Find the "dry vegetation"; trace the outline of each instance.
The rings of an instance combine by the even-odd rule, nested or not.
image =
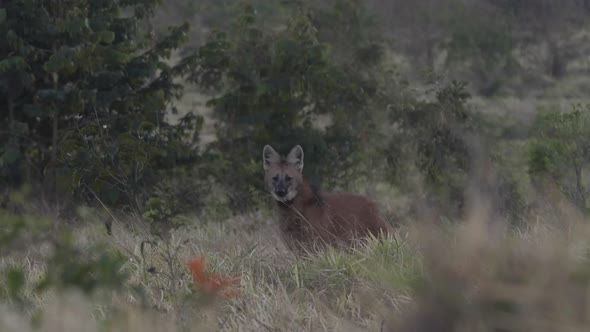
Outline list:
[[[573,218],[565,223],[532,214],[527,226],[519,229],[504,227],[502,223],[490,219],[483,199],[462,222],[436,225],[420,223],[400,227],[397,234],[384,243],[373,241],[350,252],[327,251],[307,258],[296,258],[286,251],[277,234],[271,215],[262,212],[219,222],[195,223],[172,233],[167,244],[141,245],[149,235],[140,220],[126,220],[123,228],[120,220],[114,224],[112,237],[95,224],[75,229],[76,242],[83,248],[102,241],[125,256],[126,262],[121,270],[129,276],[125,290],[97,294],[91,297],[69,291],[38,296],[30,290],[25,291],[32,299],[33,306],[20,312],[2,308],[0,324],[2,331],[32,331],[31,314],[35,313],[35,323],[43,331],[190,331],[213,330],[242,331],[452,331],[584,331],[590,327],[590,265],[588,261],[590,230],[584,221]],[[205,256],[210,270],[218,275],[239,277],[239,296],[225,301],[219,299],[207,300],[195,289],[187,263],[196,256]],[[27,278],[36,279],[45,268],[43,247],[31,246],[26,250],[2,259],[3,269],[14,264],[25,267]],[[171,250],[175,253],[170,263],[167,254]]]

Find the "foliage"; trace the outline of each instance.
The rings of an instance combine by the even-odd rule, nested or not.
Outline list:
[[[542,62],[542,72],[557,78],[563,78],[567,73],[568,64],[588,52],[586,48],[573,42],[576,32],[587,30],[590,11],[590,6],[587,1],[565,0],[557,2],[549,0],[496,0],[490,1],[493,6],[499,9],[500,13],[512,23],[514,35],[518,36],[518,42],[522,47],[532,44],[543,45],[547,50]]]
[[[541,323],[549,329],[588,328],[580,320],[585,314],[580,309],[580,303],[587,301],[587,295],[580,296],[575,290],[586,289],[590,284],[587,251],[573,249],[581,245],[587,245],[587,227],[578,228],[571,234],[565,237],[564,233],[574,231],[541,228],[526,234],[503,232],[497,236],[492,236],[489,228],[484,226],[481,220],[472,219],[463,227],[454,228],[449,239],[444,239],[438,231],[423,233],[423,264],[427,281],[418,288],[414,297],[412,313],[392,330],[454,331],[471,330],[489,331],[504,330],[516,331],[533,330]],[[551,305],[558,298],[560,305]]]
[[[180,4],[184,12],[192,13],[194,15],[202,18],[204,25],[210,27],[229,26],[231,23],[231,17],[239,16],[240,5],[243,1],[234,0],[212,1],[189,1],[184,4]],[[273,17],[277,16],[280,11],[280,0],[253,0],[248,2],[250,4],[256,9],[257,14],[272,22]]]
[[[481,8],[472,5],[463,7],[459,14],[461,18],[456,20],[452,28],[449,42],[446,47],[448,51],[447,63],[460,71],[465,69],[460,67],[468,65],[468,71],[475,74],[473,82],[479,86],[479,92],[485,96],[493,95],[500,87],[503,81],[514,67],[516,63],[512,53],[514,44],[511,28],[507,19],[485,6]]]
[[[329,45],[328,52],[331,59],[349,64],[353,60],[352,65],[363,66],[365,70],[380,62],[384,51],[383,44],[384,40],[380,27],[376,18],[362,1],[356,0],[332,0],[324,2],[317,2],[310,4],[310,9],[314,13],[313,22],[318,30],[318,38]]]
[[[541,84],[549,76],[555,78],[564,78],[568,73],[569,66],[583,60],[588,51],[587,43],[578,37],[588,29],[590,7],[586,1],[570,0],[559,1],[545,0],[424,0],[420,1],[406,0],[367,0],[367,5],[382,22],[384,33],[391,41],[390,49],[410,64],[409,72],[416,74],[425,70],[429,72],[444,73],[455,79],[468,80],[477,93],[487,97],[501,93],[512,94],[514,90],[508,90],[507,86],[513,87],[523,84],[522,88],[529,88],[531,83]]]
[[[389,164],[395,166],[390,169],[389,176],[392,181],[398,183],[409,180],[404,170],[411,169],[416,169],[424,180],[425,189],[436,198],[436,200],[454,214],[463,203],[464,199],[463,195],[468,181],[467,177],[473,156],[468,145],[468,139],[474,134],[473,125],[466,104],[469,95],[465,90],[465,83],[454,82],[436,92],[436,99],[432,101],[424,100],[417,100],[391,110],[390,117],[396,128],[389,144],[385,149],[386,156]]]
[[[86,248],[81,248],[74,243],[73,235],[63,231],[54,242],[52,255],[47,260],[48,267],[45,276],[36,287],[37,291],[44,291],[51,287],[55,287],[64,289],[71,288],[77,288],[87,294],[91,294],[101,289],[115,289],[122,286],[127,277],[122,269],[125,260],[122,254],[114,251],[103,245],[98,244],[94,246]]]
[[[194,54],[168,62],[188,38],[189,25],[174,27],[155,39],[146,29],[159,1],[11,0],[0,9],[0,115],[0,187],[29,182],[55,197],[70,195],[76,200],[99,200],[112,219],[142,217],[137,226],[117,227],[104,244],[95,228],[82,217],[77,229],[60,221],[23,212],[22,206],[31,205],[22,193],[12,193],[0,202],[0,226],[0,303],[29,314],[38,309],[54,309],[47,301],[75,290],[90,304],[93,320],[120,318],[110,314],[122,301],[132,316],[121,324],[128,331],[139,320],[153,330],[200,329],[190,321],[206,317],[218,330],[345,330],[348,324],[372,330],[398,330],[387,317],[397,317],[408,329],[436,330],[470,326],[485,330],[538,329],[540,323],[553,331],[587,326],[588,228],[569,225],[564,232],[542,224],[543,218],[525,218],[522,188],[530,184],[545,193],[557,188],[583,211],[587,209],[590,107],[575,106],[573,112],[541,112],[528,139],[526,129],[514,130],[501,120],[483,128],[469,108],[467,85],[455,82],[437,86],[434,95],[409,86],[392,66],[399,52],[414,59],[426,59],[429,70],[440,64],[452,70],[449,76],[469,77],[479,94],[493,95],[514,69],[515,55],[527,44],[548,43],[557,78],[568,62],[557,40],[586,25],[572,9],[589,6],[579,1],[480,0],[476,1],[381,1],[384,7],[368,8],[380,0],[282,1],[254,0],[238,8],[236,0],[181,1],[197,14],[194,23],[208,38]],[[379,204],[396,210],[425,191],[448,219],[466,221],[440,228],[413,224],[404,238],[405,225],[386,241],[373,240],[347,251],[329,250],[303,258],[285,252],[264,212],[236,217],[225,223],[192,223],[229,218],[228,210],[219,192],[227,193],[234,212],[257,205],[263,199],[260,148],[269,143],[284,153],[297,143],[305,148],[307,176],[331,189],[348,189],[361,182],[375,192]],[[189,113],[173,125],[163,120],[167,112],[175,113],[173,101],[182,93],[183,77],[209,94],[218,139],[201,152],[196,146],[203,118]],[[475,181],[492,208],[489,216],[465,208]],[[187,315],[190,301],[217,298],[234,300],[215,308],[201,307]],[[393,22],[395,40],[390,48],[375,15]],[[494,224],[519,219],[521,229],[487,227]],[[208,214],[193,221],[191,214],[201,208]],[[510,144],[528,147],[528,155]],[[132,206],[132,216],[118,208]],[[479,220],[464,220],[471,211]],[[387,5],[404,12],[380,10]],[[152,322],[166,319],[164,327]],[[81,330],[93,325],[84,320]]]
[[[215,31],[198,51],[198,59],[191,79],[202,88],[219,93],[207,103],[214,109],[214,117],[218,120],[217,135],[218,139],[209,150],[223,159],[219,162],[218,177],[229,193],[234,207],[244,208],[248,206],[252,196],[260,186],[260,147],[270,142],[281,151],[286,151],[296,144],[302,144],[307,157],[315,162],[305,169],[311,177],[317,179],[324,173],[337,178],[333,171],[344,168],[340,162],[348,162],[346,156],[354,157],[355,151],[359,150],[359,133],[368,130],[370,123],[367,106],[370,96],[375,93],[374,82],[355,66],[332,61],[327,55],[325,44],[319,39],[321,28],[314,24],[314,13],[304,7],[298,7],[288,19],[286,27],[276,32],[270,32],[259,29],[256,13],[252,7],[245,6],[233,29],[226,32]],[[327,124],[318,123],[320,116],[328,117]]]
[[[18,173],[27,174],[25,181],[45,183],[45,189],[61,195],[72,194],[75,198],[90,199],[98,198],[108,205],[137,205],[143,190],[157,181],[158,172],[194,160],[195,152],[191,145],[202,120],[191,114],[184,116],[177,126],[164,122],[165,111],[173,108],[170,102],[181,94],[182,87],[173,80],[184,72],[183,66],[171,66],[162,61],[186,40],[187,24],[170,28],[168,34],[156,42],[142,32],[141,23],[153,13],[157,1],[108,1],[92,2],[77,0],[49,1],[5,1],[6,19],[0,23],[0,34],[7,37],[0,42],[0,53],[4,59],[0,67],[0,99],[3,124],[0,163],[4,181],[9,181],[10,170],[16,168]],[[122,15],[126,11],[131,11],[133,15]]]
[[[76,242],[72,232],[66,229],[53,230],[50,223],[42,217],[24,214],[16,215],[0,210],[0,223],[4,233],[0,241],[0,252],[4,258],[21,251],[33,242],[38,246],[44,246],[49,250],[43,257],[45,267],[42,273],[33,279],[27,276],[24,265],[12,264],[3,270],[0,276],[0,299],[8,302],[19,309],[31,312],[37,308],[32,307],[34,298],[52,291],[62,292],[73,289],[81,291],[86,295],[91,296],[105,290],[121,289],[128,279],[122,268],[125,260],[120,253],[98,242],[94,242],[87,246],[83,246]]]
[[[10,213],[4,209],[0,209],[0,221],[2,224],[2,230],[0,233],[0,254],[5,255],[14,251],[22,250],[21,246],[24,244],[43,237],[44,233],[48,230],[51,224],[50,221],[44,218],[37,218],[27,215]]]
[[[437,54],[445,49],[445,42],[448,38],[457,14],[456,6],[457,0],[424,0],[420,1],[402,0],[391,1],[375,0],[373,5],[375,14],[379,17],[385,30],[384,34],[392,39],[393,43],[392,49],[405,55],[416,69],[431,71],[435,70]]]
[[[216,202],[219,198],[210,190],[210,186],[214,185],[212,180],[206,179],[210,171],[200,168],[193,167],[177,168],[166,172],[152,188],[145,202],[142,207],[143,216],[150,226],[153,234],[164,238],[168,232],[183,226],[187,224],[188,217],[195,212],[201,212]]]
[[[586,197],[588,190],[588,185],[584,179],[584,172],[590,162],[590,106],[576,105],[571,112],[559,112],[553,111],[540,113],[536,121],[533,137],[529,144],[529,159],[528,163],[529,171],[534,183],[542,190],[547,190],[554,185],[562,192],[581,210],[585,211],[587,206]]]
[[[292,258],[280,245],[277,238],[267,237],[269,242],[256,246],[262,240],[258,232],[248,232],[244,229],[228,234],[227,230],[232,224],[217,224],[193,229],[189,235],[195,240],[192,249],[178,254],[183,267],[196,255],[207,254],[207,266],[197,265],[206,278],[226,280],[225,276],[240,277],[240,295],[238,299],[224,302],[219,306],[203,305],[190,314],[190,325],[180,325],[177,318],[181,313],[166,306],[172,299],[162,295],[158,279],[142,278],[141,288],[153,292],[153,302],[144,307],[136,305],[134,293],[126,287],[116,292],[131,301],[124,305],[128,314],[101,315],[119,305],[114,301],[105,303],[84,297],[72,302],[59,302],[62,307],[56,308],[51,298],[64,296],[63,291],[41,293],[32,300],[44,310],[41,330],[84,330],[108,325],[107,330],[148,331],[173,331],[214,329],[219,330],[258,330],[263,324],[271,329],[290,331],[325,329],[344,331],[373,330],[414,330],[439,331],[443,326],[449,331],[462,330],[456,326],[487,330],[535,330],[540,322],[554,330],[571,329],[587,330],[588,324],[585,307],[588,297],[584,291],[590,284],[590,272],[588,264],[588,224],[581,223],[576,228],[556,229],[540,223],[535,230],[494,232],[477,220],[472,220],[443,229],[432,226],[414,227],[387,241],[372,241],[347,252],[330,250],[305,258]],[[22,320],[21,315],[3,309],[2,314],[12,318],[0,321],[0,330],[12,330]],[[194,297],[191,269],[186,269],[186,275],[177,282],[183,285],[181,291],[189,297]],[[22,257],[13,260],[29,276],[34,273],[35,265],[29,262],[30,257]],[[111,243],[117,247],[133,247],[137,238],[132,232],[122,235],[123,243]],[[135,278],[141,278],[144,266],[129,262],[125,269]],[[6,270],[15,286],[23,282],[23,277]],[[91,308],[91,314],[86,314],[85,307]],[[2,304],[12,306],[2,297]],[[133,253],[122,251],[131,258]]]

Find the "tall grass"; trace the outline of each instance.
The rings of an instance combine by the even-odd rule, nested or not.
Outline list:
[[[261,213],[241,218],[243,226],[228,221],[189,226],[173,232],[167,242],[144,244],[149,235],[139,220],[125,220],[126,228],[115,223],[112,236],[107,236],[102,228],[93,224],[75,230],[75,236],[82,249],[96,243],[104,243],[127,258],[123,268],[129,277],[123,291],[101,293],[90,297],[67,290],[46,293],[39,297],[31,288],[26,293],[31,307],[19,310],[6,301],[0,312],[0,331],[28,331],[37,328],[43,331],[192,331],[215,330],[240,331],[590,331],[590,229],[582,219],[557,226],[536,221],[524,229],[508,228],[486,217],[485,209],[479,208],[465,219],[444,227],[421,223],[401,228],[396,235],[385,241],[372,240],[349,251],[327,250],[319,254],[297,258],[285,249],[274,226]],[[194,285],[187,263],[195,256],[205,256],[211,273],[240,278],[240,297],[224,300],[206,300]],[[26,251],[3,257],[0,265],[3,271],[15,264],[25,269],[27,278],[34,279],[52,267],[45,264],[43,248],[31,244]]]

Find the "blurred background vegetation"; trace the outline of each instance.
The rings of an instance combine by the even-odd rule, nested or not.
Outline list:
[[[0,0],[0,75],[0,252],[11,257],[33,242],[47,245],[42,258],[54,268],[34,272],[19,263],[3,264],[4,285],[0,297],[24,311],[43,293],[75,286],[88,295],[125,286],[134,302],[143,299],[162,310],[174,310],[182,321],[187,274],[181,258],[188,244],[177,231],[218,221],[223,225],[216,241],[225,242],[222,233],[259,229],[272,205],[264,189],[260,154],[265,143],[284,153],[297,143],[306,151],[306,176],[327,191],[353,191],[367,194],[379,204],[388,220],[397,225],[435,224],[444,226],[465,217],[473,206],[487,202],[491,223],[529,231],[539,219],[560,226],[575,215],[584,220],[588,211],[590,148],[590,1],[586,0],[327,0],[100,0]],[[354,278],[367,277],[359,270],[347,270],[349,256],[323,256],[298,271],[279,270],[272,283],[294,273],[294,285],[301,287],[300,272],[314,283],[323,279],[326,265],[342,267]],[[77,227],[105,227],[108,234],[134,234],[136,247],[73,240]],[[383,247],[370,261],[393,255],[406,270],[390,270],[406,288],[421,269],[401,260],[408,246]],[[263,274],[266,265],[245,265],[234,262],[224,265],[232,274],[237,266]],[[190,233],[206,243],[207,235]],[[157,282],[148,281],[150,273],[158,276]],[[149,260],[146,251],[159,258]]]
[[[259,148],[268,142],[283,151],[300,143],[306,151],[308,176],[327,189],[369,190],[380,182],[402,191],[416,202],[423,199],[449,219],[460,215],[469,182],[481,183],[482,170],[497,173],[503,186],[494,189],[513,220],[532,199],[526,191],[528,181],[514,174],[541,174],[542,170],[585,211],[586,207],[583,172],[587,158],[583,140],[566,150],[547,140],[582,136],[581,129],[565,125],[559,130],[551,130],[556,114],[573,110],[584,119],[588,68],[587,19],[590,7],[586,1],[452,1],[234,1],[175,1],[158,5],[158,1],[137,1],[88,3],[84,1],[7,1],[2,10],[2,85],[2,118],[0,171],[3,188],[31,185],[42,200],[62,205],[64,214],[80,203],[153,214],[155,210],[166,210],[167,218],[184,213],[200,213],[207,204],[239,213],[267,206],[259,164]],[[565,179],[552,160],[571,150],[573,179]],[[509,104],[511,99],[526,103],[528,111]],[[513,147],[516,142],[530,145],[529,152]],[[549,115],[535,121],[538,109]]]

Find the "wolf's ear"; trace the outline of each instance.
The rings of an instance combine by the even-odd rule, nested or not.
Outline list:
[[[302,172],[304,164],[304,153],[302,147],[299,145],[294,146],[288,154],[286,159],[289,164],[294,166],[295,167],[296,167],[299,172]]]
[[[264,170],[267,170],[272,164],[280,162],[280,155],[269,145],[265,145],[263,149],[263,164]]]

